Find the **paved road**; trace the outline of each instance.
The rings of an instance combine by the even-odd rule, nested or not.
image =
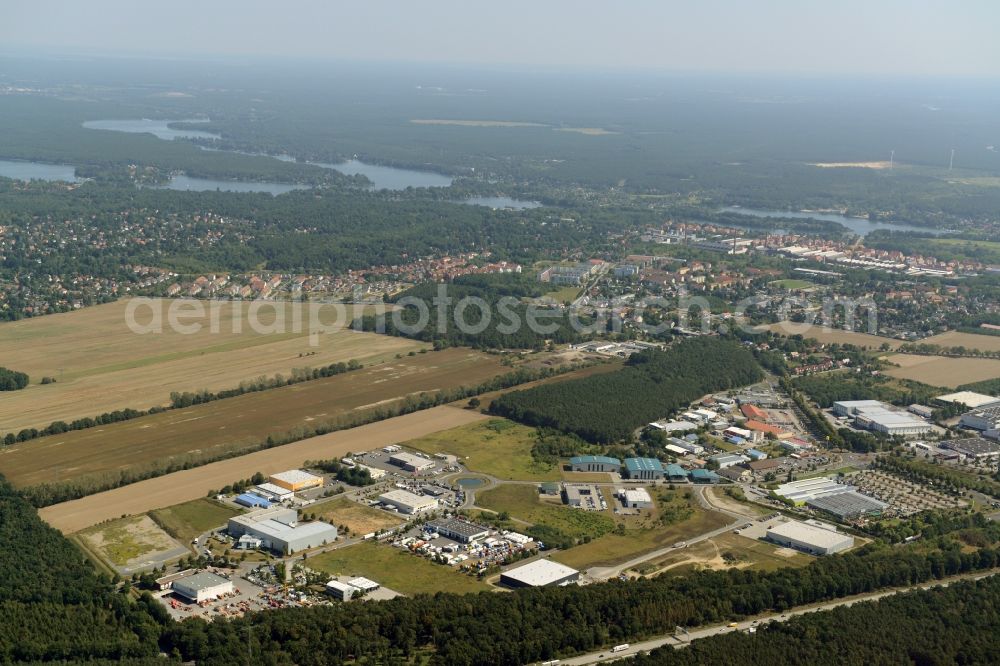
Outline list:
[[[854,596],[820,604],[791,610],[783,614],[774,613],[761,615],[738,623],[736,627],[725,625],[716,625],[690,631],[681,638],[671,635],[631,644],[628,649],[614,654],[608,649],[560,660],[560,666],[582,666],[590,664],[605,663],[621,659],[668,645],[678,648],[685,647],[692,640],[738,631],[746,631],[751,627],[765,624],[769,622],[783,622],[794,616],[841,607],[850,606],[859,602],[875,600],[915,589],[928,589],[938,586],[946,586],[962,580],[977,580],[995,575],[1000,572],[996,570],[986,573],[971,574],[902,588],[894,588],[880,592]]]

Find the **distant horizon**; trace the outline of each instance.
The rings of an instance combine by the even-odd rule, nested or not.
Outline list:
[[[1000,24],[1000,5],[984,0],[878,0],[843,0],[837,3],[803,3],[796,0],[759,0],[754,3],[722,0],[693,3],[630,0],[613,7],[595,0],[548,0],[544,3],[510,0],[501,6],[446,0],[432,0],[420,4],[394,0],[352,5],[294,0],[279,7],[263,0],[214,0],[210,3],[177,0],[164,9],[120,0],[93,0],[83,3],[55,0],[6,0],[0,31],[0,43],[19,50],[74,51],[152,56],[161,58],[212,57],[255,57],[499,67],[581,68],[614,71],[643,69],[673,72],[771,73],[845,76],[1000,77],[1000,46],[993,27]]]

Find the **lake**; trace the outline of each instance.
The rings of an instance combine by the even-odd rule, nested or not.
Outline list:
[[[473,489],[481,487],[485,485],[485,480],[481,478],[471,477],[458,478],[456,482],[462,489]]]
[[[308,186],[264,181],[260,182],[222,180],[190,177],[185,175],[178,175],[172,177],[169,183],[157,187],[169,189],[187,191],[213,191],[217,190],[242,193],[251,192],[265,192],[276,195],[300,189],[308,189]]]
[[[172,129],[168,125],[179,122],[190,123],[208,122],[204,120],[193,119],[183,120],[169,120],[133,119],[131,120],[103,120],[87,121],[83,123],[83,128],[98,130],[115,131],[129,133],[148,133],[164,140],[173,140],[179,138],[190,138],[217,139],[221,138],[220,134],[205,131],[188,129]]]
[[[780,218],[813,219],[840,223],[854,233],[863,236],[875,230],[908,231],[925,233],[936,235],[947,233],[947,231],[930,227],[920,227],[912,225],[893,223],[878,223],[862,218],[856,218],[834,213],[805,212],[766,210],[729,206],[719,210],[719,212],[737,213],[759,218]],[[773,229],[775,233],[783,232],[783,229]]]
[[[509,197],[493,197],[477,196],[462,200],[456,202],[471,205],[487,206],[496,209],[512,209],[519,210],[537,208],[543,205],[539,202],[514,199]]]
[[[402,190],[408,187],[448,187],[453,183],[453,178],[436,172],[407,169],[370,164],[352,159],[340,164],[322,163],[309,163],[320,167],[335,170],[346,175],[352,175],[361,174],[368,178],[376,189]]]
[[[48,164],[28,161],[10,160],[0,160],[0,176],[20,180],[37,180],[73,182],[77,180],[74,167],[70,165],[54,164]]]

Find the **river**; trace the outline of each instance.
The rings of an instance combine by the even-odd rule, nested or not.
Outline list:
[[[73,182],[77,180],[75,173],[75,169],[72,165],[54,164],[15,160],[0,160],[0,177],[10,178],[20,180],[37,180]]]
[[[735,206],[729,206],[719,210],[719,212],[735,213],[762,218],[782,218],[811,219],[836,222],[841,224],[857,235],[864,236],[876,230],[909,231],[935,235],[946,233],[948,231],[929,227],[920,227],[906,224],[873,222],[864,218],[851,217],[834,213],[783,211],[746,208]],[[770,231],[780,233],[786,230],[776,228]]]

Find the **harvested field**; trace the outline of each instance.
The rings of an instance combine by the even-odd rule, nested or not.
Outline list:
[[[817,325],[809,325],[787,321],[769,325],[763,328],[779,334],[788,336],[800,334],[807,338],[813,338],[822,343],[829,344],[835,343],[844,344],[852,344],[857,346],[878,349],[884,344],[888,344],[891,349],[895,349],[904,342],[899,340],[873,335],[829,328]]]
[[[934,344],[949,347],[963,346],[969,349],[974,349],[984,351],[1000,352],[1000,336],[985,334],[981,335],[955,331],[950,331],[921,340],[916,344]]]
[[[886,374],[897,378],[914,380],[937,386],[953,388],[963,384],[976,382],[1000,377],[1000,359],[959,358],[902,354],[892,354],[885,359],[900,366],[886,370]]]
[[[413,356],[344,374],[157,414],[119,423],[45,437],[9,447],[0,452],[0,470],[14,486],[22,487],[119,473],[124,470],[145,470],[171,460],[196,463],[207,458],[260,447],[268,436],[300,431],[305,435],[308,428],[373,411],[376,407],[385,407],[414,394],[479,384],[505,371],[498,358],[466,349],[455,348]]]
[[[403,523],[398,514],[394,515],[389,512],[363,505],[345,498],[340,498],[316,504],[309,507],[307,513],[316,514],[317,519],[325,521],[340,527],[345,526],[352,535],[364,535],[397,526]]]
[[[9,394],[0,404],[0,433],[31,427],[44,427],[57,420],[69,421],[123,408],[143,409],[168,403],[170,392],[229,389],[243,381],[278,374],[290,375],[293,368],[322,366],[355,359],[368,365],[427,346],[406,339],[345,330],[316,336],[315,345],[310,344],[309,331],[305,323],[294,333],[292,304],[282,303],[218,302],[150,300],[151,306],[138,308],[134,319],[142,325],[151,324],[154,311],[162,314],[162,332],[135,334],[126,323],[129,301],[124,300],[71,312],[0,324],[0,345],[4,350],[4,365],[30,374],[32,383],[26,389]],[[177,320],[184,325],[202,324],[201,331],[185,335],[169,326],[170,307],[202,307],[203,317],[180,315]],[[247,321],[252,305],[261,325],[272,325],[279,307],[290,331],[286,333],[257,333]],[[219,307],[216,333],[212,333],[211,305]],[[55,377],[56,383],[40,386],[41,377]]]
[[[39,513],[42,518],[65,533],[71,533],[124,514],[137,514],[205,497],[209,490],[221,488],[237,479],[248,478],[258,471],[269,474],[299,466],[306,460],[338,458],[350,452],[369,450],[485,419],[481,414],[448,406],[442,406],[277,447],[140,482],[123,487],[41,509]]]

